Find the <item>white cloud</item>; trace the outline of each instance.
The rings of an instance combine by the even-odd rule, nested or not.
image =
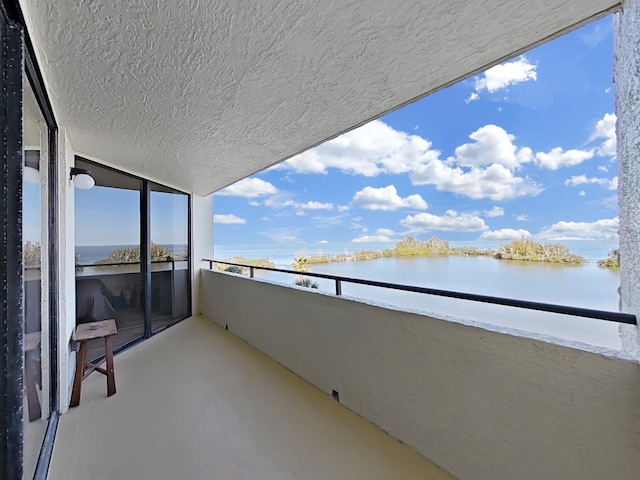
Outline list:
[[[305,212],[301,210],[298,211],[294,214],[297,216],[304,216],[305,214]]]
[[[530,219],[531,218],[527,215],[523,214],[519,215],[518,214],[515,218],[516,221],[529,221]]]
[[[587,184],[595,184],[600,185],[605,187],[609,190],[617,190],[618,186],[618,178],[617,176],[611,179],[601,178],[597,177],[589,178],[584,175],[578,176],[573,176],[569,179],[565,180],[565,185],[570,186],[575,186]]]
[[[256,201],[252,201],[254,200],[250,201],[247,203],[251,206],[260,206],[260,202]]]
[[[390,243],[395,241],[389,237],[382,235],[364,235],[366,236],[357,237],[352,240],[352,243]]]
[[[381,174],[396,174],[409,173],[414,185],[435,185],[438,190],[451,192],[475,198],[487,198],[498,200],[537,195],[543,190],[542,186],[528,178],[515,176],[514,172],[520,165],[533,159],[533,154],[529,148],[514,145],[514,137],[496,125],[485,125],[470,136],[475,142],[457,147],[456,156],[441,161],[439,151],[432,149],[432,143],[417,135],[397,131],[381,121],[376,120],[288,160],[272,168],[291,169],[299,173],[327,173],[329,169],[335,168],[347,173],[371,177]],[[471,169],[463,169],[467,165]],[[459,161],[461,166],[455,165]]]
[[[609,172],[609,168],[606,166],[597,166],[598,170],[605,172]]]
[[[484,240],[514,240],[519,239],[523,237],[530,237],[531,235],[529,231],[524,229],[510,229],[501,229],[493,231],[487,231],[482,233],[480,238]]]
[[[449,209],[443,216],[439,216],[427,213],[421,213],[413,216],[409,215],[399,223],[411,232],[425,232],[433,230],[463,232],[483,231],[489,229],[482,218],[471,214],[459,214],[455,211]]]
[[[410,177],[413,184],[418,185],[428,184],[435,185],[437,190],[451,192],[467,196],[474,199],[488,198],[497,201],[525,196],[535,196],[542,191],[543,187],[527,177],[517,177],[514,172],[524,163],[530,162],[534,155],[529,147],[519,148],[514,143],[515,137],[498,126],[489,124],[478,129],[469,136],[475,142],[462,145],[455,149],[455,155],[443,161],[435,157],[416,167]]]
[[[578,195],[581,196],[586,196],[586,192],[583,190],[581,191],[580,191]]]
[[[609,210],[613,210],[617,212],[619,209],[619,200],[618,195],[612,195],[610,196],[602,199],[595,204],[597,204]]]
[[[396,234],[393,230],[382,228],[376,230],[376,235],[367,235],[355,238],[352,241],[352,243],[387,243],[394,242],[393,238]]]
[[[321,240],[316,243],[320,244],[326,244],[330,243],[326,240]]]
[[[355,230],[360,230],[364,232],[367,232],[368,230],[362,223],[363,218],[361,217],[354,217],[350,219],[350,227],[348,228]]]
[[[268,207],[280,209],[283,208],[294,208],[302,210],[333,210],[335,206],[331,203],[324,203],[316,201],[310,201],[303,203],[294,201],[284,195],[274,195],[264,201],[264,205]]]
[[[591,137],[592,140],[601,139],[605,139],[604,141],[597,150],[598,155],[604,157],[616,157],[617,153],[616,132],[616,122],[617,118],[615,114],[611,113],[606,113],[602,119],[597,122],[595,129]]]
[[[268,238],[276,242],[282,243],[295,242],[299,242],[300,240],[299,236],[301,229],[293,227],[283,227],[279,228],[272,228],[260,233]]]
[[[277,192],[277,188],[269,182],[256,178],[246,178],[215,193],[218,195],[229,196],[237,196],[249,198],[254,198],[267,195],[272,195]]]
[[[299,208],[311,210],[331,210],[334,208],[332,203],[324,203],[316,201],[309,201],[305,203],[296,203],[295,207]]]
[[[610,22],[604,24],[600,22],[596,22],[588,27],[578,30],[578,36],[582,42],[590,48],[593,48],[610,38],[612,35],[611,27],[612,23]]]
[[[231,214],[215,214],[213,218],[214,218],[214,223],[223,224],[246,224],[246,220],[235,215]]]
[[[368,186],[354,195],[352,203],[357,206],[365,209],[374,210],[393,211],[402,208],[426,209],[428,205],[424,199],[418,194],[411,195],[403,198],[398,195],[394,185],[389,185],[388,187],[376,188]]]
[[[506,88],[509,86],[532,80],[536,82],[537,78],[536,65],[531,63],[522,55],[518,60],[510,61],[493,67],[489,69],[475,79],[475,91],[479,93],[485,91],[492,93]]]
[[[593,150],[588,151],[573,149],[565,151],[560,147],[556,147],[547,153],[543,152],[537,152],[535,156],[540,167],[552,170],[556,170],[561,167],[577,165],[593,157],[595,153]]]
[[[594,222],[585,222],[561,221],[556,223],[549,227],[544,227],[536,237],[545,240],[554,240],[558,241],[565,240],[616,240],[618,236],[619,220],[616,216],[615,218],[598,220]]]
[[[339,212],[343,212],[349,210],[350,208],[350,206],[348,205],[341,205],[337,207],[337,209]]]
[[[312,223],[315,228],[320,229],[333,229],[337,228],[344,227],[349,219],[349,214],[343,213],[336,214],[325,216],[318,214],[312,217],[310,223]]]
[[[473,91],[465,101],[465,103],[469,104],[469,103],[478,99],[479,99],[479,94]]]
[[[476,142],[460,145],[455,150],[455,157],[449,159],[459,165],[465,167],[475,167],[483,165],[498,164],[502,165],[510,169],[515,169],[524,163],[530,162],[533,157],[531,149],[527,147],[523,148],[519,148],[514,144],[515,136],[508,133],[502,128],[496,125],[488,124],[478,129],[468,137]]]
[[[431,158],[438,158],[439,152],[430,150],[431,143],[417,135],[411,135],[396,130],[379,120],[375,120],[292,158],[273,168],[288,168],[300,173],[317,173],[326,174],[328,169],[335,168],[349,174],[358,174],[371,177],[384,173],[397,174],[410,172],[419,164],[423,163]]]
[[[415,171],[411,176],[411,181],[416,185],[434,184],[438,191],[447,191],[467,196],[474,199],[488,198],[492,200],[497,201],[525,196],[534,196],[545,190],[542,186],[527,177],[516,177],[512,171],[502,165],[493,164],[485,168],[472,168],[466,171],[459,167],[453,167],[439,160],[435,160]]]
[[[504,208],[502,207],[495,206],[490,210],[485,210],[484,212],[485,216],[490,217],[495,217],[504,216]]]

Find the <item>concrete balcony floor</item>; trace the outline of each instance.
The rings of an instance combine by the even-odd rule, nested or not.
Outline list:
[[[249,345],[220,328],[204,317],[192,317],[115,358],[117,394],[107,399],[105,377],[95,372],[84,381],[80,406],[61,416],[49,477],[55,480],[90,479],[267,479],[448,479],[452,477],[366,420],[353,413],[310,384]]]

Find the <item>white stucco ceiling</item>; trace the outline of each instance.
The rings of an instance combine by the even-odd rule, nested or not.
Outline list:
[[[207,194],[271,165],[518,52],[617,5],[615,0],[448,0],[333,0],[265,1],[222,0],[214,2],[191,0],[160,2],[156,0],[122,1],[22,0],[23,6],[59,123],[69,129],[71,141],[76,151],[194,193]]]

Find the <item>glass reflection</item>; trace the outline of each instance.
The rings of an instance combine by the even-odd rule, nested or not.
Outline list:
[[[23,80],[24,89],[23,132],[23,217],[24,339],[23,343],[24,357],[24,478],[32,478],[45,433],[48,418],[49,390],[49,329],[48,322],[43,322],[42,318],[48,318],[48,302],[43,292],[48,292],[48,276],[46,266],[47,245],[43,230],[47,227],[45,205],[43,201],[47,195],[47,168],[46,147],[48,132],[44,120],[26,76]]]
[[[113,347],[117,348],[144,336],[143,291],[140,257],[140,192],[143,184],[140,180],[97,164],[76,158],[75,166],[90,171],[97,184],[89,190],[75,189],[76,276],[76,324],[111,319],[115,319],[119,333],[113,337]],[[88,343],[87,360],[95,359],[105,354],[103,339],[96,339]]]
[[[152,330],[157,331],[189,315],[190,307],[189,284],[190,286],[189,269],[188,220],[188,195],[150,182],[150,194],[152,258],[152,273],[151,277],[152,289],[151,310]]]

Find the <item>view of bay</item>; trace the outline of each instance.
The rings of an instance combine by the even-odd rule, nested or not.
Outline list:
[[[99,245],[97,246],[76,246],[75,250],[76,256],[76,264],[81,265],[89,265],[108,258],[112,251],[122,249],[130,249],[136,247],[136,245]],[[163,244],[159,246],[165,248],[171,253],[174,254],[182,253],[187,251],[187,245],[181,244]]]
[[[584,257],[589,262],[578,266],[560,266],[552,264],[498,260],[490,257],[470,257],[454,256],[389,258],[311,265],[311,272],[326,273],[349,277],[472,293],[611,311],[618,311],[618,288],[620,279],[618,272],[597,266],[596,261],[605,258],[616,245],[611,243],[581,241],[564,243],[572,252]],[[621,348],[617,324],[603,321],[538,312],[365,286],[342,283],[343,295],[423,312],[431,312],[464,320],[484,323],[616,349]],[[321,253],[350,253],[361,250],[378,250],[393,248],[393,244],[294,244],[228,245],[214,244],[215,258],[222,260],[237,256],[252,258],[267,258],[281,268],[290,268],[296,254],[315,255]],[[264,271],[255,275],[260,278],[291,285],[295,281],[291,275]],[[474,246],[482,249],[499,247],[499,243],[487,242],[450,242],[452,246]],[[321,291],[334,292],[334,282],[327,280],[317,279]]]

